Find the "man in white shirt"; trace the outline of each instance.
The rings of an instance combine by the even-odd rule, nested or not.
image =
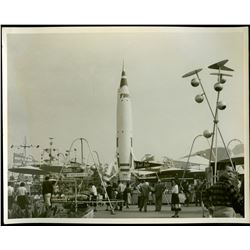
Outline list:
[[[14,191],[13,184],[12,182],[8,182],[8,210],[12,210],[12,208],[14,200]]]
[[[125,184],[119,181],[118,180],[118,185],[117,192],[118,190],[117,199],[119,200],[123,200],[123,193],[126,187]],[[123,207],[123,202],[120,202],[118,203],[119,209],[121,212]]]
[[[25,186],[25,183],[23,182],[21,182],[20,185],[17,190],[17,205],[23,210],[27,210],[28,203],[27,190]]]
[[[179,216],[178,214],[181,209],[180,206],[179,193],[179,188],[177,182],[177,180],[172,180],[172,191],[171,206],[171,210],[175,212],[175,214],[171,217],[178,218]]]
[[[96,200],[97,202],[97,189],[93,183],[91,183],[89,184],[90,188],[90,197],[91,201],[94,201],[93,207],[94,205],[94,211],[97,211],[96,206],[97,208]]]

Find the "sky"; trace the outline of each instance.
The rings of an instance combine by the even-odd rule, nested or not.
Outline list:
[[[102,163],[111,163],[115,160],[116,144],[116,109],[117,91],[120,83],[123,59],[125,63],[125,68],[132,104],[134,156],[139,160],[147,153],[153,154],[157,160],[162,160],[164,156],[176,159],[188,154],[194,137],[206,130],[212,131],[213,119],[206,102],[198,104],[194,101],[195,95],[203,93],[200,87],[195,88],[190,85],[191,78],[181,78],[185,73],[198,68],[203,69],[199,74],[212,108],[214,109],[217,94],[213,88],[218,79],[211,75],[215,70],[208,69],[209,65],[225,59],[229,60],[227,66],[234,69],[233,77],[228,77],[219,99],[227,104],[227,108],[219,113],[219,124],[225,143],[235,138],[243,141],[246,136],[246,100],[248,67],[246,59],[248,55],[245,28],[218,28],[131,27],[107,28],[68,27],[68,28],[22,28],[6,30],[3,43],[6,55],[4,62],[7,76],[5,83],[7,99],[5,105],[7,117],[6,121],[7,143],[10,163],[12,152],[19,152],[17,148],[10,149],[10,145],[21,145],[26,135],[27,144],[40,145],[39,149],[29,149],[28,154],[33,154],[38,159],[42,148],[49,147],[49,137],[53,137],[54,146],[63,153],[69,148],[73,140],[80,137],[87,138],[92,150],[98,151]],[[194,151],[208,148],[207,140],[199,137],[194,146]],[[81,146],[77,141],[74,146],[78,158]],[[88,148],[84,145],[84,157],[88,158]],[[223,146],[219,137],[217,146]]]

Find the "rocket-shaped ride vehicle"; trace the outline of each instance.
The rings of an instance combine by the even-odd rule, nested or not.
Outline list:
[[[117,95],[117,134],[116,138],[117,158],[119,173],[119,181],[130,181],[131,177],[131,173],[133,166],[133,152],[132,147],[133,149],[132,126],[132,113],[131,100],[128,88],[127,79],[123,65],[122,75]]]

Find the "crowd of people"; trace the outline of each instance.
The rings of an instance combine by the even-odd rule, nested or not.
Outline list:
[[[37,203],[42,196],[43,204],[43,216],[41,213],[41,216],[47,217],[48,212],[52,209],[52,205],[51,201],[54,190],[53,183],[49,180],[49,176],[46,176],[44,181],[42,184],[42,191],[40,196],[38,191],[33,194],[30,193],[30,189],[28,192],[28,187],[26,183],[21,181],[17,187],[14,181],[8,182],[8,214],[9,218],[28,218],[37,217],[38,215],[37,207]]]
[[[88,188],[88,199],[96,212],[99,203],[106,206],[106,211],[111,210],[117,210],[122,211],[124,207],[129,210],[131,204],[137,205],[140,212],[147,212],[149,204],[155,206],[155,211],[159,213],[162,209],[163,200],[169,205],[174,213],[171,217],[178,218],[183,206],[190,206],[191,203],[196,206],[202,207],[203,217],[235,217],[237,213],[244,217],[244,183],[239,184],[237,174],[231,166],[226,166],[219,171],[217,182],[209,187],[208,183],[204,180],[198,179],[192,182],[185,180],[180,181],[176,177],[171,183],[163,182],[159,179],[156,183],[150,183],[146,181],[137,181],[136,183],[122,182],[106,182],[104,187],[101,185],[97,186],[93,183],[89,183]],[[8,209],[10,218],[31,217],[36,216],[34,210],[34,205],[41,197],[44,207],[44,218],[53,212],[52,201],[52,197],[59,192],[57,187],[50,179],[47,175],[42,183],[41,196],[38,194],[31,196],[27,190],[24,182],[21,182],[18,187],[14,187],[13,182],[9,182],[8,187]],[[167,199],[167,195],[172,198]],[[33,211],[31,208],[33,202]]]
[[[30,217],[29,210],[29,206],[30,202],[29,201],[28,192],[25,186],[25,183],[23,182],[22,181],[16,189],[14,187],[14,183],[12,182],[8,182],[8,213],[10,218],[13,217]]]
[[[149,204],[154,204],[156,213],[157,212],[161,211],[163,201],[163,197],[167,194],[171,193],[171,200],[165,199],[171,205],[171,209],[174,213],[172,217],[178,218],[183,206],[190,206],[191,203],[202,208],[202,217],[235,217],[236,213],[243,217],[244,217],[244,183],[239,180],[236,171],[230,166],[225,166],[218,171],[217,181],[213,184],[207,183],[206,179],[195,179],[192,183],[187,180],[180,181],[176,178],[172,180],[170,190],[168,185],[160,180],[156,183],[153,184],[146,181],[142,181],[134,185],[125,185],[119,182],[117,188],[109,182],[107,185],[107,192],[110,198],[124,199],[124,204],[128,208],[131,201],[133,190],[135,190],[137,194],[137,204],[140,212],[147,212],[147,208]],[[122,205],[120,205],[118,210],[122,210]],[[107,211],[109,208],[107,204]]]

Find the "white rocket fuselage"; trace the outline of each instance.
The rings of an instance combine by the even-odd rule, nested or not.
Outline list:
[[[118,90],[117,97],[117,136],[116,141],[117,153],[117,157],[119,172],[119,177],[120,181],[130,181],[131,177],[131,169],[133,164],[132,153],[133,142],[132,133],[132,112],[131,101],[126,78],[125,72],[123,69],[122,76],[120,86]]]

